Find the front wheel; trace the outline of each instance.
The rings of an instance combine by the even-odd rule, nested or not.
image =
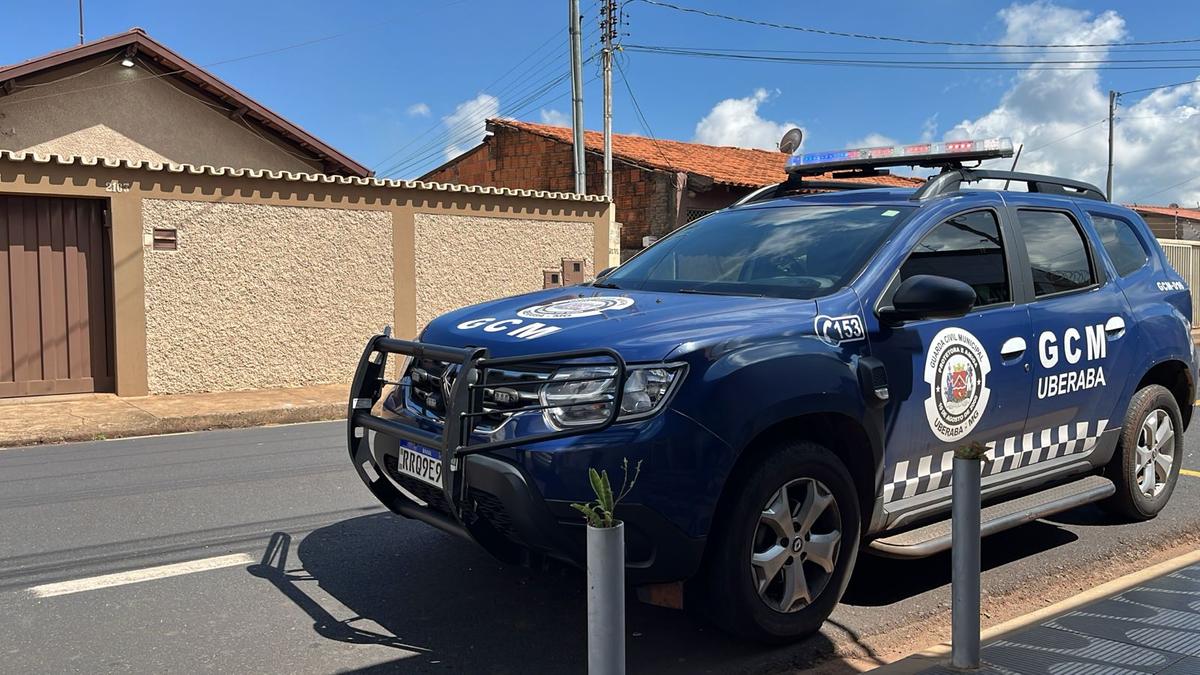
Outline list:
[[[1116,452],[1106,468],[1106,474],[1116,484],[1117,492],[1103,504],[1110,510],[1121,516],[1135,520],[1147,520],[1153,518],[1165,507],[1176,484],[1184,452],[1182,433],[1183,427],[1178,403],[1170,391],[1159,385],[1149,385],[1136,392],[1130,403]]]
[[[852,478],[843,463],[828,449],[812,442],[789,442],[771,449],[748,469],[734,476],[727,488],[730,498],[715,521],[700,592],[705,613],[718,625],[731,632],[767,642],[787,642],[816,632],[838,603],[844,591],[857,554],[861,527],[859,504]]]

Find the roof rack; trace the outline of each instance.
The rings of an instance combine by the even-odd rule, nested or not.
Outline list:
[[[851,149],[836,151],[792,154],[786,163],[787,181],[757,189],[736,202],[734,206],[767,200],[808,189],[845,190],[865,189],[889,186],[857,182],[839,181],[835,178],[868,178],[882,175],[879,169],[897,166],[917,166],[942,169],[942,173],[930,179],[910,197],[915,201],[924,200],[960,190],[962,184],[987,180],[1023,181],[1031,192],[1089,199],[1107,202],[1108,198],[1100,189],[1089,183],[1051,176],[1010,171],[963,168],[963,162],[1012,157],[1013,144],[1007,137],[990,139],[950,141]],[[833,174],[834,180],[804,180],[805,177],[822,175],[841,169],[841,173]]]
[[[949,169],[960,169],[964,161],[979,161],[1013,156],[1013,145],[1009,138],[990,138],[992,139],[931,142],[793,154],[788,157],[785,168],[789,178],[784,182],[759,189],[737,201],[734,206],[775,198],[807,189],[846,190],[880,188],[889,185],[842,181],[836,178],[867,178],[887,175],[879,169],[900,166],[916,166]],[[805,181],[805,177],[821,176],[834,171],[833,180],[819,180]],[[785,136],[780,147],[789,139]]]
[[[1026,183],[1029,192],[1067,196],[1107,202],[1109,200],[1099,188],[1089,183],[1051,176],[1010,171],[951,168],[930,179],[911,196],[912,200],[918,201],[957,191],[961,188],[961,184],[993,179]]]
[[[797,191],[813,189],[820,190],[857,190],[893,187],[882,183],[876,184],[838,180],[802,181],[799,176],[789,176],[789,180],[779,183],[768,185],[753,191],[735,202],[732,206],[738,206],[750,203],[778,198]]]

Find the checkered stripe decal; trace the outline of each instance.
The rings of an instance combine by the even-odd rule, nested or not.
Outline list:
[[[1084,421],[993,441],[987,444],[988,451],[982,464],[983,475],[988,476],[1063,456],[1075,454],[1086,455],[1092,452],[1108,424],[1107,419],[1096,422]],[[948,450],[938,454],[897,462],[893,475],[883,486],[884,503],[909,497],[950,486],[954,451]]]

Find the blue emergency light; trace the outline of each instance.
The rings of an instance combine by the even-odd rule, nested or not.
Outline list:
[[[786,169],[788,173],[796,176],[817,175],[836,170],[853,171],[857,170],[866,171],[887,167],[904,166],[943,167],[959,165],[963,162],[1010,157],[1014,154],[1011,138],[1001,137],[988,139],[932,142],[792,154],[787,160]]]

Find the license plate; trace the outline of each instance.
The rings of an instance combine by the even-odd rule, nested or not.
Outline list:
[[[398,470],[403,474],[417,479],[432,486],[442,488],[442,466],[440,452],[435,449],[413,443],[400,439],[399,444]]]

